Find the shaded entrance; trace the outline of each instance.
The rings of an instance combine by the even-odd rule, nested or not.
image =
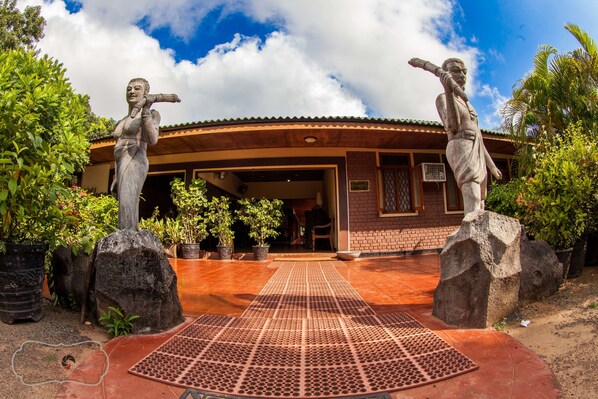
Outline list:
[[[167,215],[172,217],[175,213],[176,209],[170,195],[171,191],[170,182],[176,178],[185,179],[185,171],[180,172],[160,173],[150,173],[146,178],[139,203],[139,210],[140,218],[149,218],[156,207],[158,207],[162,215]]]
[[[210,191],[236,199],[253,197],[258,198],[279,199],[283,201],[283,218],[281,226],[277,229],[279,233],[278,237],[268,240],[271,252],[309,252],[313,251],[311,231],[314,226],[327,224],[337,216],[337,180],[335,167],[315,167],[278,168],[253,168],[209,170],[194,170],[194,177],[200,177],[206,180]],[[240,223],[235,223],[235,252],[250,252],[254,242],[248,236],[248,228]],[[331,231],[332,239],[317,240],[315,250],[328,252],[334,250],[336,246],[336,224],[334,224]],[[208,247],[214,243],[207,243]]]

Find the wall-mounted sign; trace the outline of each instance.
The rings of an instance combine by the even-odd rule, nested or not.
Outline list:
[[[369,184],[369,180],[350,180],[349,183],[349,191],[352,192],[369,192],[370,190]]]

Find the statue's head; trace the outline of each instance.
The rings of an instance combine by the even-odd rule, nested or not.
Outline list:
[[[442,69],[450,73],[454,81],[462,87],[464,87],[466,82],[467,69],[462,59],[456,58],[449,58],[444,61],[442,65]]]
[[[150,87],[149,83],[146,79],[142,78],[135,78],[130,80],[129,84],[127,86],[126,94],[127,102],[131,104],[137,104],[145,95],[149,93]]]

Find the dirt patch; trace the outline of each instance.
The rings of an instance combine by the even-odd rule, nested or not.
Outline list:
[[[510,319],[506,327],[508,333],[538,354],[554,373],[562,386],[564,399],[598,398],[598,380],[596,376],[596,365],[598,365],[598,267],[586,267],[581,277],[569,280],[555,295],[540,302],[528,305]],[[520,320],[531,320],[527,328],[520,326]]]
[[[44,318],[39,322],[18,322],[10,326],[0,322],[0,373],[3,377],[0,381],[0,397],[16,399],[53,398],[62,385],[58,382],[47,383],[53,381],[76,380],[76,369],[89,356],[102,351],[100,345],[109,339],[104,328],[79,323],[80,313],[54,307],[44,299]],[[95,384],[100,376],[89,376],[88,380],[79,382],[89,384]]]

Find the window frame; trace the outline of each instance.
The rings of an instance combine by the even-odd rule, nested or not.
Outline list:
[[[443,184],[444,208],[446,214],[463,214],[464,212],[463,196],[461,191],[458,186],[452,170],[449,164],[445,154],[440,154],[440,161],[445,164],[446,174],[446,180]],[[449,205],[449,199],[450,195],[449,190],[449,180],[451,180],[454,185],[456,195],[456,199],[457,207],[453,207]]]
[[[413,153],[409,152],[377,152],[377,171],[376,175],[377,195],[379,217],[391,217],[414,216],[419,215],[419,211],[423,209],[423,191],[421,179],[421,173],[417,174],[417,168],[414,167]],[[397,211],[389,212],[385,212],[384,196],[385,186],[383,176],[384,170],[406,170],[409,180],[409,193],[411,205],[411,210],[404,212]],[[401,156],[407,158],[407,165],[382,165],[382,159],[386,156]],[[396,199],[398,205],[399,201],[398,195]],[[395,173],[395,184],[397,184],[396,179]]]

